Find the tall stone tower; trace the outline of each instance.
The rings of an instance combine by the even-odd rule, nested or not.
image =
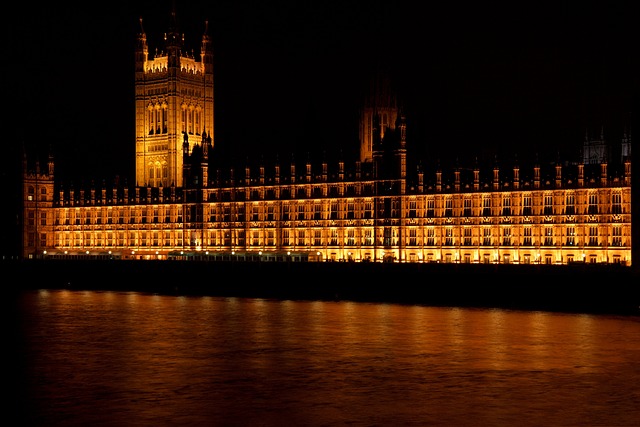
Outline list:
[[[156,51],[155,55],[150,56],[148,50],[147,37],[142,26],[142,19],[135,52],[135,91],[136,185],[153,187],[168,186],[184,186],[183,177],[183,160],[184,150],[190,150],[202,140],[203,135],[209,135],[213,146],[214,124],[214,97],[213,52],[206,22],[200,50],[199,60],[187,53],[184,47],[184,35],[179,33],[174,9],[171,13],[169,30],[164,36],[164,51]]]
[[[360,144],[360,162],[365,163],[373,162],[374,143],[376,139],[384,139],[386,131],[394,131],[399,112],[397,96],[392,87],[390,78],[385,74],[379,71],[370,79],[370,85],[364,99],[363,106],[360,112],[359,136]]]

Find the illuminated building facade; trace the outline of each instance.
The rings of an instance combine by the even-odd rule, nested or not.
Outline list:
[[[376,86],[362,106],[360,120],[360,158],[349,168],[342,160],[331,166],[327,161],[248,166],[241,170],[209,171],[213,144],[213,56],[206,30],[202,40],[200,61],[182,54],[182,36],[173,28],[165,36],[166,51],[150,59],[144,31],[139,34],[135,67],[136,186],[64,188],[55,181],[53,157],[42,167],[23,161],[23,257],[153,259],[192,258],[217,260],[407,262],[537,264],[605,263],[631,265],[631,161],[630,136],[625,136],[612,156],[600,140],[585,139],[583,156],[575,163],[561,162],[522,169],[516,163],[505,170],[497,165],[489,170],[454,168],[448,172],[437,169],[430,173],[417,166],[412,174],[407,173],[406,118],[393,93],[384,85]]]

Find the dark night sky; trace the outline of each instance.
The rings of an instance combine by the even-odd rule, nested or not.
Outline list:
[[[465,2],[406,2],[356,1],[299,2],[284,0],[271,2],[177,2],[178,25],[185,34],[187,47],[198,51],[206,19],[213,39],[216,93],[216,149],[220,158],[249,156],[280,157],[310,152],[354,152],[357,147],[357,111],[366,77],[376,62],[387,64],[396,81],[407,115],[410,156],[420,156],[428,164],[436,159],[446,162],[498,155],[505,160],[573,154],[579,147],[586,131],[599,133],[602,127],[606,137],[616,141],[632,121],[632,100],[638,93],[639,60],[637,16],[628,2],[561,1]],[[2,66],[9,95],[12,143],[46,147],[51,143],[57,160],[57,172],[64,177],[134,177],[133,50],[141,16],[152,51],[161,45],[158,38],[167,28],[171,1],[136,1],[80,6],[69,2],[48,3],[36,7],[25,2],[9,20],[7,65]]]

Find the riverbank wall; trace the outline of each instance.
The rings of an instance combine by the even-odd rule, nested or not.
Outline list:
[[[3,262],[3,282],[15,289],[59,289],[153,293],[190,296],[206,295],[228,297],[321,300],[342,300],[461,307],[488,307],[533,310],[640,315],[640,275],[632,268],[623,266],[582,264],[573,266],[535,265],[387,263],[297,262],[235,262],[104,260],[22,260]]]

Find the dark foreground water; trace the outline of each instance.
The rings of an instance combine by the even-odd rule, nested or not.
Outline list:
[[[26,290],[15,294],[10,304],[9,359],[3,359],[15,383],[9,389],[9,402],[19,418],[11,425],[132,426],[332,426],[336,425],[373,426],[638,426],[640,422],[640,316],[572,314],[340,301],[300,301],[247,298],[157,295],[144,293],[67,290]]]

